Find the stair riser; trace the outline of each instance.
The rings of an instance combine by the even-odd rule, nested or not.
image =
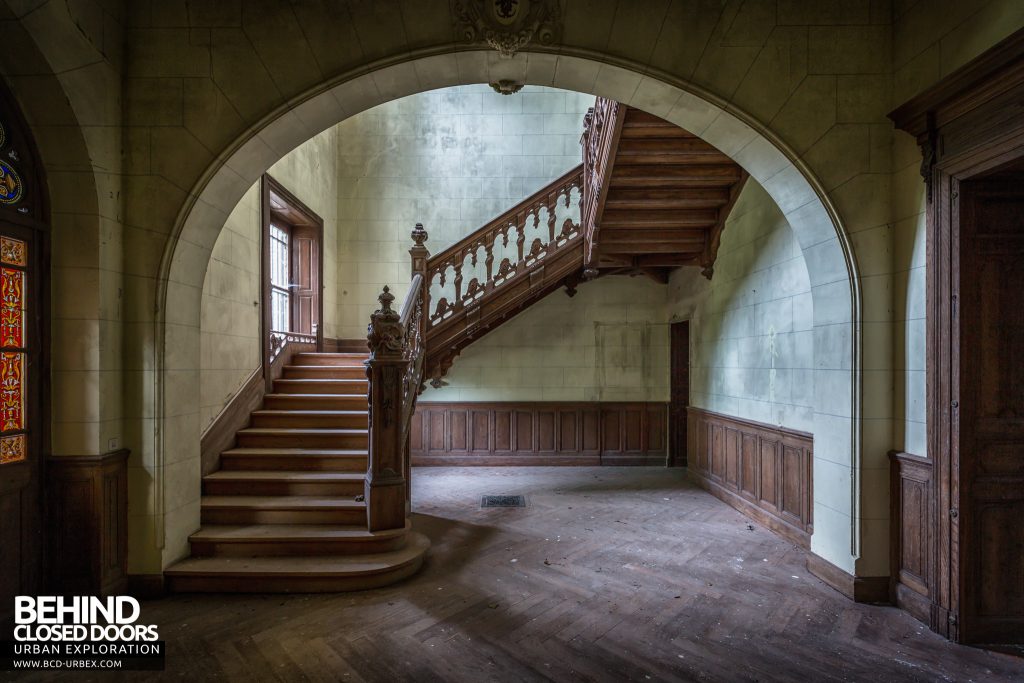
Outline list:
[[[208,495],[280,496],[345,497],[357,496],[364,493],[364,481],[342,482],[299,482],[277,481],[236,481],[210,480],[203,483],[203,494]]]
[[[236,508],[230,509],[203,508],[201,512],[201,524],[328,524],[349,525],[366,524],[365,510],[360,508],[352,510],[284,510]]]
[[[221,469],[232,471],[316,471],[339,472],[366,472],[368,468],[367,456],[320,456],[288,455],[264,457],[221,455]]]
[[[321,355],[302,354],[298,354],[292,358],[292,365],[300,366],[341,367],[350,367],[365,368],[364,363],[368,358],[368,354],[346,357],[325,356]]]
[[[361,366],[342,367],[328,366],[301,366],[299,367],[288,367],[284,369],[283,378],[288,379],[341,379],[366,380],[366,369]]]
[[[324,382],[297,380],[274,380],[274,393],[293,394],[326,394],[350,396],[360,395],[366,398],[368,386],[366,381]]]
[[[268,415],[252,414],[252,426],[258,428],[281,428],[300,429],[304,428],[341,429],[368,429],[368,418],[366,414],[344,415],[306,415],[296,414]]]
[[[343,592],[364,590],[382,587],[402,580],[415,574],[422,564],[422,556],[415,561],[384,572],[366,575],[327,577],[317,576],[297,576],[285,577],[263,576],[251,577],[227,575],[166,575],[168,591],[183,593],[187,592],[242,593],[296,593]]]
[[[269,396],[265,398],[264,408],[270,410],[367,410],[368,403],[366,394],[352,395],[339,395],[326,397],[297,394],[283,396]]]
[[[296,448],[350,450],[365,450],[368,446],[368,439],[367,434],[338,435],[325,435],[309,434],[301,435],[279,434],[252,434],[238,433],[238,447],[243,448]]]
[[[299,540],[283,539],[272,541],[191,541],[192,556],[267,557],[321,555],[359,555],[388,552],[401,549],[406,541],[403,535],[388,539],[355,541],[347,540]]]

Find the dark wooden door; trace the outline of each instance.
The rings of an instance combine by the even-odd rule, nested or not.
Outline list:
[[[687,409],[689,402],[689,320],[671,324],[670,371],[671,375],[670,386],[669,428],[670,449],[669,458],[671,466],[685,466],[687,462],[686,452],[687,436]]]
[[[956,526],[960,561],[960,640],[975,643],[1024,643],[1024,173],[1005,173],[961,183],[960,260],[960,318],[960,379],[959,414],[959,453],[954,452],[953,500],[960,503],[949,512]]]
[[[38,593],[42,556],[42,452],[44,448],[44,423],[41,387],[46,372],[41,341],[47,333],[40,297],[46,296],[42,278],[45,256],[37,231],[21,226],[9,224],[0,219],[0,627],[10,621],[15,595]]]
[[[303,334],[316,335],[319,329],[319,299],[320,293],[319,272],[319,241],[317,231],[311,228],[294,227],[291,234],[291,287],[291,303],[292,331]]]

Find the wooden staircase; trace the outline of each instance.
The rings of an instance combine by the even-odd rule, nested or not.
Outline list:
[[[220,469],[204,477],[200,530],[190,537],[191,557],[165,571],[169,590],[183,592],[317,592],[357,590],[383,586],[408,577],[419,569],[430,542],[406,523],[404,527],[369,531],[365,495],[369,448],[366,353],[298,353],[286,367],[259,409],[252,412],[250,426],[237,432],[237,446],[222,453]]]

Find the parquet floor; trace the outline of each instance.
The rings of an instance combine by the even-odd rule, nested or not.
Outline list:
[[[434,541],[425,570],[404,584],[362,594],[271,596],[176,596],[144,603],[141,622],[158,624],[168,647],[168,678],[202,681],[677,681],[1024,681],[1024,659],[950,644],[895,608],[853,604],[806,572],[804,553],[686,482],[682,471],[656,468],[434,468],[414,471],[415,527]],[[479,509],[481,494],[526,494],[530,506],[522,509]],[[114,680],[147,678],[139,673]]]

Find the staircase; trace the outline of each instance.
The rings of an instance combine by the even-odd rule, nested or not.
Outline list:
[[[201,529],[190,537],[191,557],[165,571],[169,590],[183,592],[320,592],[357,590],[383,586],[407,577],[419,570],[430,541],[411,530],[408,520],[402,527],[369,532],[364,488],[368,465],[367,353],[300,353],[293,356],[259,410],[253,411],[249,426],[237,433],[237,446],[221,454],[221,469],[204,477],[201,505]]]

